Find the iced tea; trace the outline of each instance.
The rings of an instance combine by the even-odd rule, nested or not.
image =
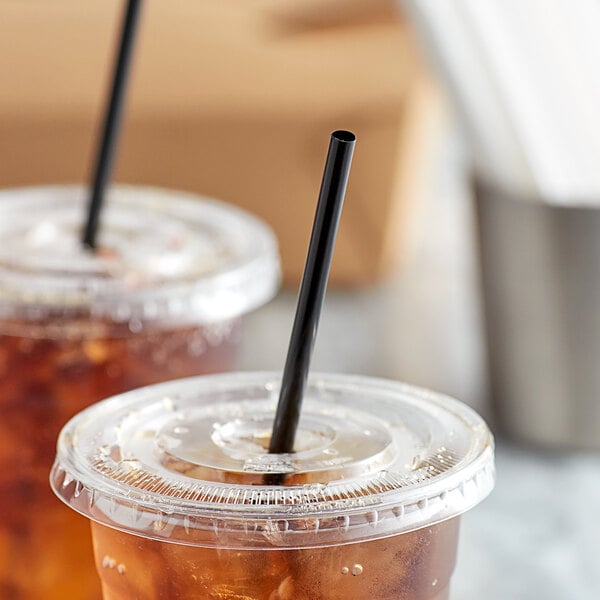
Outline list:
[[[62,323],[63,338],[49,337],[57,332],[58,324],[9,324],[13,335],[0,334],[0,512],[0,553],[0,599],[98,599],[98,583],[90,551],[84,544],[89,537],[87,521],[58,503],[48,485],[48,476],[54,457],[57,438],[61,428],[72,416],[93,402],[126,390],[175,378],[231,370],[239,332],[238,320],[208,326],[132,333],[125,325],[97,322]],[[66,578],[65,565],[72,574]]]
[[[437,525],[392,537],[360,543],[319,548],[287,550],[234,550],[192,547],[133,536],[92,522],[97,569],[101,577],[105,600],[156,600],[166,598],[173,600],[224,599],[268,600],[448,600],[450,578],[454,569],[458,532],[458,518]]]
[[[0,599],[5,600],[98,600],[101,595],[94,564],[88,523],[54,499],[47,483],[60,428],[80,410],[108,396],[166,380],[232,369],[243,314],[269,299],[276,290],[278,275],[277,249],[271,232],[253,217],[220,203],[173,192],[135,188],[118,188],[110,192],[95,254],[82,248],[79,237],[87,193],[79,187],[58,187],[0,191],[0,467]]]
[[[493,441],[484,423],[473,411],[453,400],[383,380],[347,376],[317,375],[308,384],[294,454],[269,455],[267,449],[278,393],[278,374],[233,374],[196,378],[154,386],[105,401],[72,419],[62,431],[51,481],[55,493],[76,510],[91,519],[97,570],[101,578],[104,600],[364,600],[447,600],[457,549],[459,516],[484,498],[493,487]],[[277,473],[278,485],[269,483]]]

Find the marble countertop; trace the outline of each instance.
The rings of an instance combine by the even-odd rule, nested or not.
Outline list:
[[[483,357],[482,321],[473,238],[473,217],[461,174],[460,153],[452,142],[443,145],[436,159],[434,176],[426,199],[412,210],[411,234],[404,242],[402,265],[396,274],[378,287],[357,291],[330,291],[323,313],[313,361],[313,370],[356,373],[393,378],[448,393],[472,405],[487,418],[485,363]],[[600,596],[600,513],[600,454],[550,454],[519,448],[499,439],[497,451],[497,487],[490,497],[463,517],[459,558],[453,584],[452,600],[597,600]],[[243,370],[282,369],[297,294],[287,291],[248,318],[239,366]]]
[[[596,600],[600,597],[600,553],[597,548],[600,537],[600,518],[597,513],[600,502],[600,455],[581,455],[541,454],[500,443],[497,452],[497,483],[494,492],[480,505],[464,516],[457,568],[453,582],[453,598],[457,600]]]

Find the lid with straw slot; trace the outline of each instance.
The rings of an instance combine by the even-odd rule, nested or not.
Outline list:
[[[121,322],[133,320],[212,322],[236,317],[268,301],[276,292],[279,281],[279,263],[276,240],[271,230],[257,218],[237,208],[218,201],[181,192],[132,186],[117,186],[109,190],[95,252],[84,249],[80,240],[87,202],[87,190],[80,186],[51,186],[0,191],[0,317],[42,319],[61,313],[91,315]]]
[[[268,454],[268,448],[280,383],[280,374],[240,373],[181,380],[135,390],[92,406],[71,420],[61,434],[51,480],[55,493],[75,510],[104,525],[138,535],[192,545],[240,548],[292,548],[326,546],[384,537],[418,529],[457,516],[482,500],[493,489],[493,439],[483,420],[467,406],[447,397],[389,381],[356,376],[315,374],[309,378],[294,454]],[[269,475],[278,474],[279,485],[269,484]]]

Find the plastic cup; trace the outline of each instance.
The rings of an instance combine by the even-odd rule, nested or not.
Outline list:
[[[483,421],[471,409],[449,398],[389,381],[341,375],[315,375],[309,380],[294,454],[279,455],[266,453],[278,394],[280,374],[243,374],[192,378],[144,388],[106,400],[74,417],[62,431],[50,482],[58,497],[91,520],[96,562],[105,600],[205,599],[268,600],[446,600],[455,563],[459,516],[483,499],[494,487],[493,438]],[[266,483],[275,473],[285,478],[280,486]]]
[[[276,243],[270,229],[253,217],[225,204],[180,193],[133,187],[116,187],[108,196],[96,254],[83,250],[79,239],[86,208],[87,190],[77,187],[45,187],[0,192],[0,483],[0,598],[89,600],[101,596],[92,558],[88,523],[56,501],[46,483],[55,453],[56,436],[70,417],[94,402],[120,392],[169,379],[231,369],[240,334],[241,315],[267,301],[275,293],[279,275]]]

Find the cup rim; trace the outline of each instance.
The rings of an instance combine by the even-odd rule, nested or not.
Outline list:
[[[79,236],[73,229],[73,222],[83,223],[87,199],[87,187],[79,185],[53,185],[0,190],[0,213],[8,214],[18,225],[8,224],[0,235],[9,236],[18,247],[13,251],[6,242],[0,252],[0,316],[33,320],[46,319],[50,316],[87,315],[119,322],[152,321],[213,322],[237,317],[265,303],[275,295],[280,283],[280,269],[277,242],[272,230],[261,220],[241,209],[217,200],[191,193],[146,186],[115,185],[108,190],[104,215],[107,222],[105,236],[135,251],[135,244],[160,230],[161,224],[182,232],[187,245],[181,250],[173,250],[173,257],[187,261],[178,271],[170,270],[167,261],[158,276],[153,270],[160,255],[144,257],[144,246],[134,259],[110,259],[100,256],[71,258],[68,252],[49,257],[45,246],[24,257],[22,234],[41,222],[67,228],[70,236]],[[145,232],[145,220],[134,218],[136,211],[152,220],[154,229]],[[214,270],[201,265],[202,260],[209,261],[212,255],[219,261]],[[207,239],[203,256],[197,246],[203,235]],[[116,226],[124,214],[127,219],[127,225]],[[169,242],[165,233],[165,253]],[[9,227],[17,227],[13,235]]]
[[[392,381],[360,376],[314,373],[309,380],[306,393],[328,409],[328,394],[351,397],[353,402],[362,394],[369,394],[368,408],[382,403],[404,405],[406,414],[424,415],[424,422],[438,414],[451,423],[456,436],[468,436],[460,443],[467,449],[458,463],[430,476],[420,469],[403,479],[389,468],[324,484],[287,486],[230,484],[200,481],[197,487],[185,487],[199,482],[183,479],[171,480],[160,467],[153,474],[156,490],[136,484],[149,474],[144,470],[131,473],[112,471],[108,461],[78,451],[72,440],[99,439],[98,427],[105,415],[137,413],[154,398],[155,403],[173,398],[182,411],[190,406],[190,398],[211,394],[213,398],[227,397],[242,389],[261,390],[270,395],[277,391],[280,373],[231,373],[189,378],[147,387],[113,397],[85,410],[66,424],[59,438],[57,456],[50,479],[55,494],[70,507],[98,523],[136,535],[182,544],[239,548],[314,547],[380,538],[415,530],[458,516],[478,503],[490,493],[494,484],[494,447],[492,435],[482,419],[472,409],[449,397]]]

